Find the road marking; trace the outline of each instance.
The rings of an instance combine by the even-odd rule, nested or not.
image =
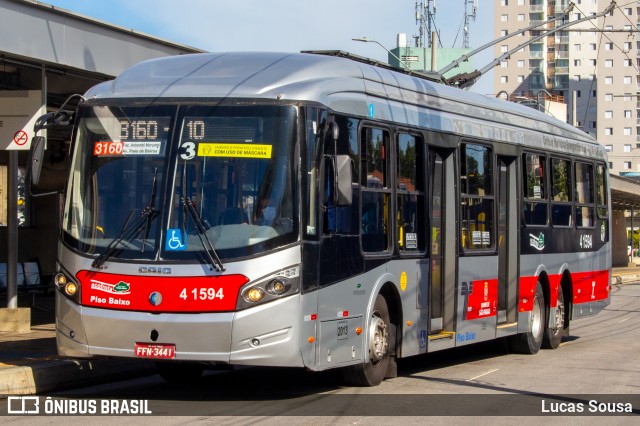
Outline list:
[[[466,382],[469,382],[492,373],[497,371],[500,369],[495,369],[487,372],[483,373],[479,375],[466,380]]]
[[[627,318],[625,319],[624,319],[618,322],[619,323],[621,323],[629,320],[630,319],[632,318]]]

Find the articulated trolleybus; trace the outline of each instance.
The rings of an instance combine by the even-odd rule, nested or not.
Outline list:
[[[169,380],[197,378],[207,365],[291,366],[317,371],[341,367],[349,384],[372,386],[396,374],[396,359],[506,337],[517,351],[534,355],[540,347],[557,348],[573,319],[599,312],[610,303],[610,210],[606,151],[585,133],[530,108],[468,92],[340,52],[310,52],[296,54],[258,53],[197,54],[146,61],[87,91],[75,112],[71,164],[59,244],[57,286],[57,341],[60,354],[72,357],[138,357],[156,359],[161,376]],[[59,121],[53,113],[40,122],[46,127]]]

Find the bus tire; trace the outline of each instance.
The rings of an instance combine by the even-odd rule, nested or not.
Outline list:
[[[183,384],[189,384],[198,381],[204,370],[204,365],[196,363],[161,362],[160,361],[155,364],[157,373],[166,381],[170,383]]]
[[[532,355],[537,353],[541,347],[544,335],[545,325],[545,319],[546,307],[542,287],[539,281],[537,281],[534,299],[527,332],[512,336],[511,341],[511,346],[515,352]]]
[[[565,306],[562,286],[559,286],[557,304],[554,317],[553,318],[549,317],[547,326],[545,330],[542,347],[546,349],[554,349],[558,348],[564,334],[565,320]]]
[[[369,387],[378,385],[385,379],[390,362],[390,344],[393,340],[390,337],[390,318],[387,303],[383,295],[378,294],[376,298],[373,311],[370,319],[366,338],[367,347],[369,354],[369,362],[362,364],[357,364],[343,368],[342,372],[346,383],[352,386],[364,386]]]

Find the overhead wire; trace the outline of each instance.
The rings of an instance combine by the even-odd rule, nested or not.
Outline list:
[[[598,28],[596,24],[592,21],[588,21],[595,29],[601,35],[600,44],[602,43],[602,37],[604,37],[611,42],[613,47],[617,48],[622,53],[629,59],[631,64],[638,73],[639,71],[637,66],[629,55],[629,51],[627,51],[619,46],[616,42],[609,37],[604,29],[604,24],[606,21],[606,16],[603,17],[603,29]],[[581,14],[586,15],[576,4],[575,7]],[[624,16],[626,16],[617,4],[616,3],[616,6],[621,12]],[[599,54],[600,48],[599,46],[598,51]]]
[[[586,103],[583,121],[582,120],[583,125],[583,129],[587,129],[587,114],[588,114],[591,101],[594,97],[593,96],[593,88],[596,81],[597,69],[597,59],[594,64],[594,69],[593,74],[594,78],[591,78],[591,83],[589,91],[588,98]],[[601,36],[596,53],[596,57],[598,58],[602,43],[602,38]],[[606,15],[603,18],[603,28],[606,21]]]
[[[596,53],[596,61],[594,64],[594,69],[593,76],[597,75],[597,59],[600,55],[601,46],[604,38],[611,42],[612,46],[619,50],[625,55],[637,73],[638,73],[638,68],[634,61],[629,57],[628,52],[618,46],[618,44],[607,35],[605,29],[604,31],[607,16],[605,15],[602,22],[602,28],[598,28],[596,24],[592,21],[589,21],[591,24],[600,35],[600,39]],[[593,97],[593,89],[596,79],[592,77],[591,81],[591,85],[585,109],[583,123],[583,128],[585,128],[587,123],[586,122],[590,104]],[[577,5],[574,6],[582,15],[587,16]],[[624,14],[624,13],[616,3],[616,7]]]

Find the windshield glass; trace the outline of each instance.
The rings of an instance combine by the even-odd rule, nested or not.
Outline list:
[[[205,235],[222,258],[244,256],[297,240],[297,217],[294,199],[296,192],[294,186],[294,145],[290,142],[295,139],[295,109],[269,106],[237,107],[189,107],[181,114],[179,146],[169,223],[165,247],[167,257],[188,256],[189,251],[203,251],[202,236],[193,218],[189,215],[186,203],[191,201],[206,231]]]
[[[76,141],[63,221],[63,237],[65,242],[75,249],[100,256],[101,261],[115,258],[196,260],[208,262],[211,245],[220,259],[225,260],[259,253],[297,240],[297,218],[295,176],[296,109],[292,107],[258,106],[159,106],[136,107],[95,106],[81,108],[77,120]]]
[[[123,256],[148,258],[154,255],[159,228],[158,214],[143,215],[143,211],[159,211],[159,198],[157,194],[164,186],[166,167],[166,155],[175,107],[159,107],[133,108],[97,106],[82,109],[78,121],[76,150],[74,156],[63,222],[64,240],[82,251],[97,252],[113,243],[115,239],[124,238],[116,245]],[[139,224],[138,232],[122,232],[133,225]]]

